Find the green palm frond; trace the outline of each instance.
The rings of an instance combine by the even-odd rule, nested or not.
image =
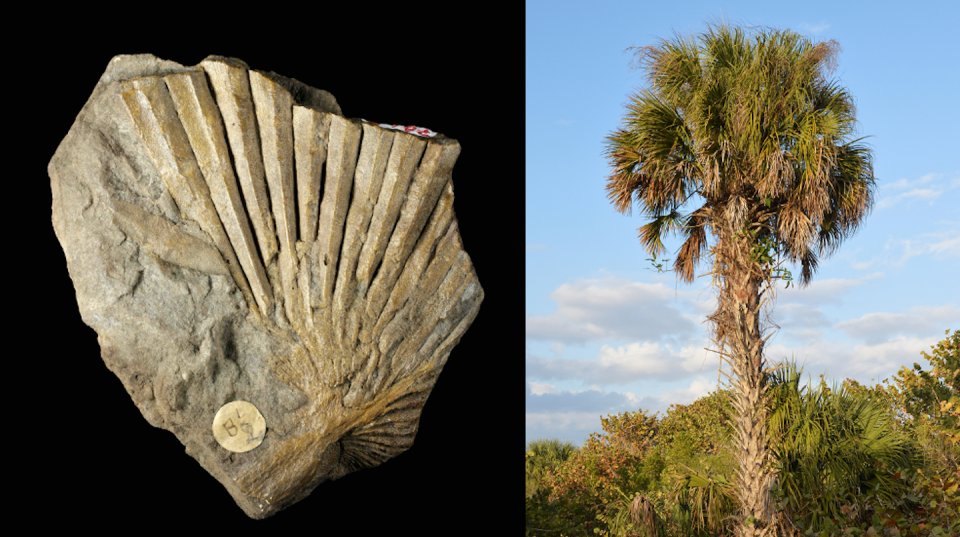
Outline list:
[[[577,447],[570,442],[562,442],[558,439],[539,439],[529,443],[526,447],[526,455],[525,459],[526,469],[526,479],[528,483],[528,488],[535,488],[539,487],[540,482],[547,473],[574,455],[577,451]]]
[[[715,532],[721,532],[728,522],[728,517],[735,511],[737,503],[735,490],[733,485],[724,474],[708,471],[700,471],[684,466],[686,471],[678,476],[673,492],[673,499],[679,507],[689,515],[693,528]]]
[[[856,502],[860,492],[870,488],[885,500],[892,500],[905,491],[905,485],[884,472],[877,471],[876,463],[882,463],[891,468],[912,468],[920,463],[916,449],[907,438],[892,428],[889,413],[865,397],[846,392],[843,387],[828,387],[823,381],[817,389],[800,386],[801,372],[792,361],[771,376],[770,389],[771,395],[769,421],[771,441],[779,469],[779,486],[786,494],[788,511],[792,516],[815,512],[812,498],[819,498],[816,507],[836,518],[842,502]]]

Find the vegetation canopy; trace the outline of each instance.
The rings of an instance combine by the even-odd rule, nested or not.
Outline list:
[[[943,537],[960,534],[960,431],[958,427],[960,395],[960,330],[955,331],[925,356],[931,367],[902,368],[897,375],[872,388],[848,379],[841,384],[825,382],[802,384],[802,373],[792,361],[768,375],[770,450],[777,471],[771,494],[776,510],[774,527],[791,536]],[[671,405],[665,416],[650,415],[642,409],[600,419],[604,434],[592,434],[580,450],[556,440],[537,440],[527,445],[526,536],[531,537],[586,537],[594,535],[624,537],[725,537],[735,533],[739,499],[734,481],[737,464],[732,443],[733,423],[725,418],[730,412],[734,394],[721,389],[688,405]]]

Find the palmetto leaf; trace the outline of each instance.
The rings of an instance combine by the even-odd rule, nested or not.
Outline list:
[[[889,467],[914,468],[920,461],[906,438],[893,430],[890,424],[891,417],[886,411],[865,398],[836,387],[829,388],[823,383],[817,390],[799,386],[801,373],[792,362],[772,375],[770,387],[771,399],[770,434],[779,468],[780,487],[785,490],[788,500],[788,510],[795,515],[811,512],[811,498],[821,498],[817,505],[826,513],[840,504],[825,500],[837,498],[855,501],[861,490],[874,489],[880,484],[878,493],[882,499],[891,500],[905,490],[905,485],[888,473],[876,471],[875,462],[883,462]]]
[[[689,511],[695,527],[717,532],[721,531],[727,517],[731,513],[737,502],[734,487],[724,474],[698,471],[685,466],[686,472],[678,476],[673,493],[674,499],[684,510]]]

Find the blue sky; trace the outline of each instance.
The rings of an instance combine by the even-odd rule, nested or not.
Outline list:
[[[874,151],[878,201],[856,235],[846,240],[832,257],[823,259],[810,287],[782,289],[770,314],[781,330],[766,344],[768,361],[794,356],[809,376],[877,382],[916,362],[927,365],[920,354],[945,337],[945,330],[960,329],[960,209],[960,107],[957,96],[960,73],[954,37],[960,10],[957,2],[864,2],[635,2],[619,1],[573,2],[535,0],[526,3],[526,440],[555,437],[581,446],[590,432],[600,431],[600,416],[641,409],[664,412],[672,404],[687,404],[717,388],[717,361],[708,347],[706,315],[714,309],[714,296],[707,277],[688,285],[676,282],[675,275],[652,272],[637,238],[637,228],[646,223],[636,210],[631,217],[616,212],[604,194],[609,167],[604,157],[604,137],[619,126],[629,95],[644,84],[643,72],[632,70],[628,47],[657,44],[658,39],[703,32],[706,22],[723,19],[732,24],[794,30],[816,41],[836,40],[842,49],[834,77],[855,96],[860,130]],[[680,243],[666,242],[672,255]]]

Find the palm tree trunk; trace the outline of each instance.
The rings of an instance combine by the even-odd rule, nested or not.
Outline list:
[[[723,247],[720,275],[721,285],[717,316],[717,343],[723,345],[733,375],[731,379],[735,394],[733,405],[737,413],[733,420],[737,434],[736,443],[739,461],[737,494],[741,508],[741,524],[737,531],[738,537],[756,537],[773,534],[774,529],[770,486],[773,478],[767,441],[765,395],[766,387],[763,354],[763,341],[760,324],[762,275],[750,256],[754,242],[750,236],[742,233],[725,233],[727,240]]]

